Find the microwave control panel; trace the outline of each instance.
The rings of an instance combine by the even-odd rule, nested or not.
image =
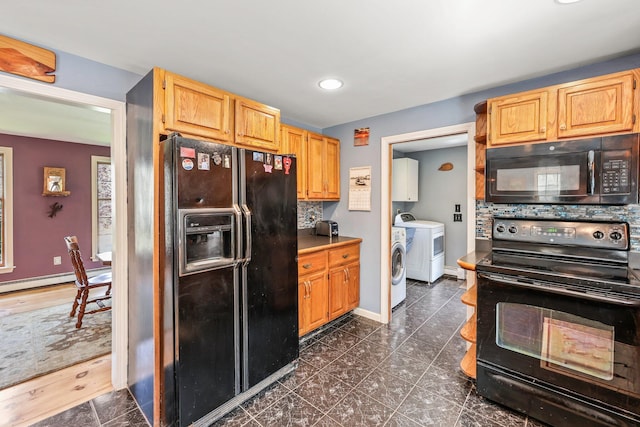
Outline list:
[[[602,162],[602,181],[601,185],[603,194],[625,194],[630,192],[630,161],[626,158],[604,158]],[[614,154],[609,152],[608,155]]]

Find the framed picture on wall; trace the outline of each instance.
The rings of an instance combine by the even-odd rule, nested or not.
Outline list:
[[[65,168],[49,167],[44,167],[44,183],[43,196],[67,196],[71,193],[65,190],[65,183],[66,173]]]

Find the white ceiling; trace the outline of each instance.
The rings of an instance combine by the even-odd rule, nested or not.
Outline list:
[[[640,51],[640,0],[587,0],[571,5],[560,5],[551,0],[348,0],[325,0],[321,2],[294,0],[261,1],[257,0],[191,0],[184,2],[161,0],[62,1],[31,0],[4,2],[0,16],[0,30],[3,34],[56,50],[67,52],[140,74],[158,66],[280,108],[284,117],[313,127],[322,128],[395,111]],[[318,80],[330,76],[342,79],[346,84],[341,91],[324,92],[317,85]],[[8,104],[0,104],[4,116]]]
[[[91,107],[44,98],[0,87],[0,133],[78,143],[97,145],[110,145],[112,138],[111,131],[112,131],[110,110],[97,107]]]

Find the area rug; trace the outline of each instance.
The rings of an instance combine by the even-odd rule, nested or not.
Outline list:
[[[75,329],[76,318],[69,317],[71,303],[62,305],[0,317],[0,390],[32,378],[58,370],[111,352],[111,310],[84,316],[81,329]]]

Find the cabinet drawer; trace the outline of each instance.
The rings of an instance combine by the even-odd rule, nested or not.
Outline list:
[[[333,267],[345,264],[359,260],[360,251],[359,244],[355,244],[357,245],[352,245],[340,247],[341,248],[331,249],[329,252],[329,266]]]
[[[298,273],[300,276],[321,271],[326,269],[327,265],[327,251],[319,251],[299,256],[298,263]]]

